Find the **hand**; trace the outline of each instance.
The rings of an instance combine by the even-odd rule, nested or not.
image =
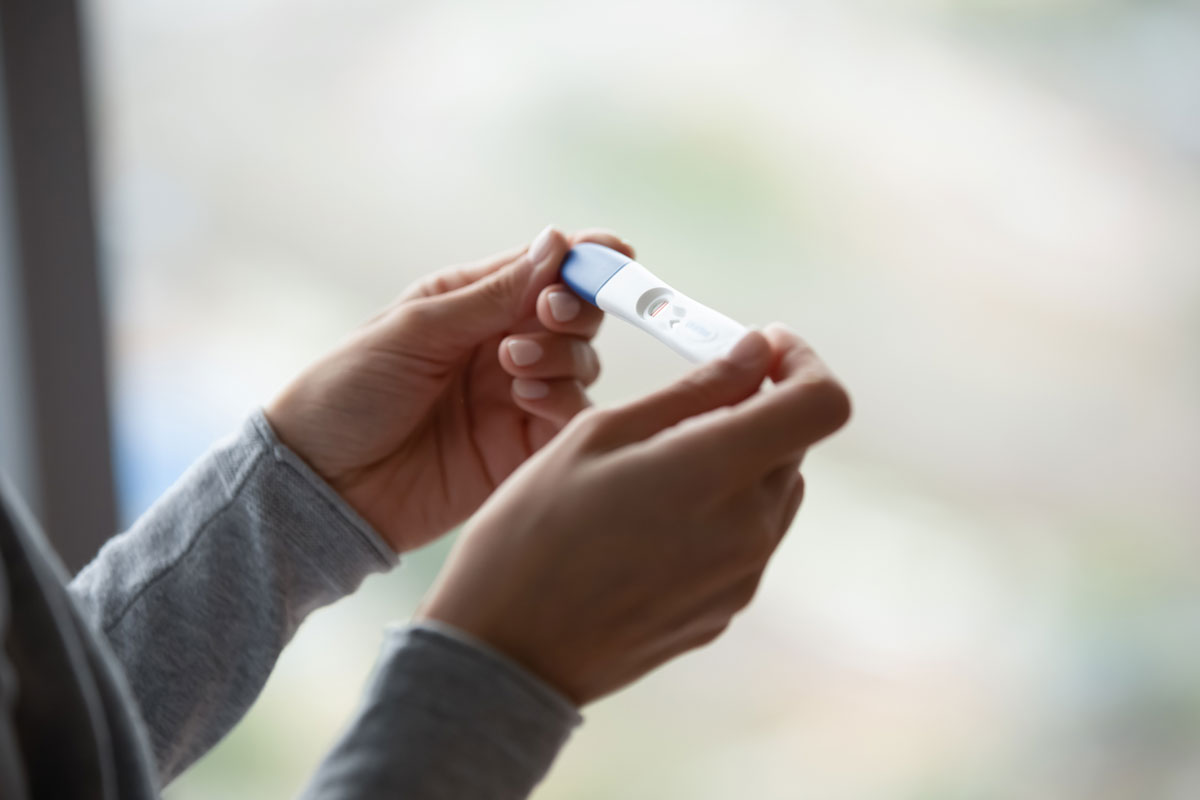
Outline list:
[[[668,389],[621,408],[582,413],[553,443],[519,469],[470,522],[418,615],[451,624],[510,655],[581,705],[617,689],[679,653],[711,641],[752,598],[766,564],[799,507],[804,484],[797,468],[807,448],[843,425],[849,417],[848,395],[811,350],[784,328],[748,333],[727,358],[705,365]],[[767,375],[778,383],[771,391],[756,393]]]
[[[496,486],[589,403],[584,390],[599,374],[599,361],[590,344],[601,322],[603,312],[578,300],[556,277],[567,250],[578,241],[595,241],[632,255],[631,247],[610,233],[592,230],[569,238],[549,227],[531,245],[473,265],[438,272],[410,288],[395,303],[303,373],[269,404],[266,414],[277,435],[331,485],[401,553],[436,538],[472,514]]]

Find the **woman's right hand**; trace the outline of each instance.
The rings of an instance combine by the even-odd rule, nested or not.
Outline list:
[[[767,562],[798,509],[804,486],[798,467],[807,447],[842,427],[851,412],[846,392],[809,348],[783,327],[747,334],[728,357],[707,364],[667,389],[622,407],[581,413],[556,439],[510,477],[474,516],[417,616],[448,623],[504,652],[582,705],[623,687],[672,657],[713,640],[751,599]],[[774,389],[758,392],[764,377],[775,380]]]

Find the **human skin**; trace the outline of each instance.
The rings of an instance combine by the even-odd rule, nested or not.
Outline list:
[[[266,415],[279,438],[306,461],[400,553],[410,551],[440,536],[469,517],[512,471],[552,438],[577,413],[591,404],[584,390],[599,375],[599,360],[590,343],[602,320],[602,311],[580,301],[557,279],[560,264],[573,243],[591,240],[633,255],[632,248],[614,234],[596,229],[569,235],[548,227],[531,244],[467,266],[449,268],[417,282],[382,312],[295,378],[266,408]],[[537,355],[536,361],[517,366],[514,355],[523,361]]]
[[[592,240],[634,255],[628,244],[605,230],[567,235],[549,227],[528,247],[429,276],[296,378],[265,410],[274,430],[401,553],[419,547],[473,516],[417,615],[454,626],[511,656],[582,706],[625,685],[666,660],[715,638],[753,597],[763,570],[799,507],[804,485],[798,467],[808,447],[841,427],[849,417],[848,395],[819,358],[795,334],[779,325],[747,334],[728,356],[701,367],[662,391],[615,409],[593,410],[585,390],[600,372],[591,342],[603,316],[598,309],[575,298],[556,276],[570,245]]]
[[[752,599],[768,561],[798,511],[805,485],[797,467],[808,447],[842,427],[851,412],[847,395],[825,366],[797,336],[780,326],[748,334],[728,357],[708,364],[667,389],[619,408],[581,413],[556,439],[512,476],[470,522],[418,615],[450,624],[500,649],[583,705],[622,687],[672,657],[713,640]],[[768,375],[776,384],[769,392],[758,389]]]

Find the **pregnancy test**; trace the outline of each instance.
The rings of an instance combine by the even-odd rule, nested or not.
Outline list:
[[[580,243],[570,250],[561,268],[561,278],[576,294],[606,312],[629,322],[658,339],[692,362],[700,363],[724,356],[748,332],[745,326],[677,291],[630,257],[608,247],[593,243]]]

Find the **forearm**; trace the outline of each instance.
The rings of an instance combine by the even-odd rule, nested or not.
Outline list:
[[[355,800],[359,798],[402,797],[408,800],[447,800],[465,798],[484,800],[515,800],[526,797],[545,774],[580,717],[571,703],[504,657],[442,628],[422,626],[389,631],[377,669],[355,719],[320,767],[304,795],[304,800]]]
[[[238,721],[258,695],[281,650],[308,613],[353,591],[368,573],[386,570],[396,562],[395,554],[296,455],[278,443],[261,414],[255,414],[234,438],[217,446],[198,463],[127,532],[111,540],[73,582],[70,589],[94,625],[105,634],[126,671],[149,731],[163,783],[170,780],[221,738]]]

